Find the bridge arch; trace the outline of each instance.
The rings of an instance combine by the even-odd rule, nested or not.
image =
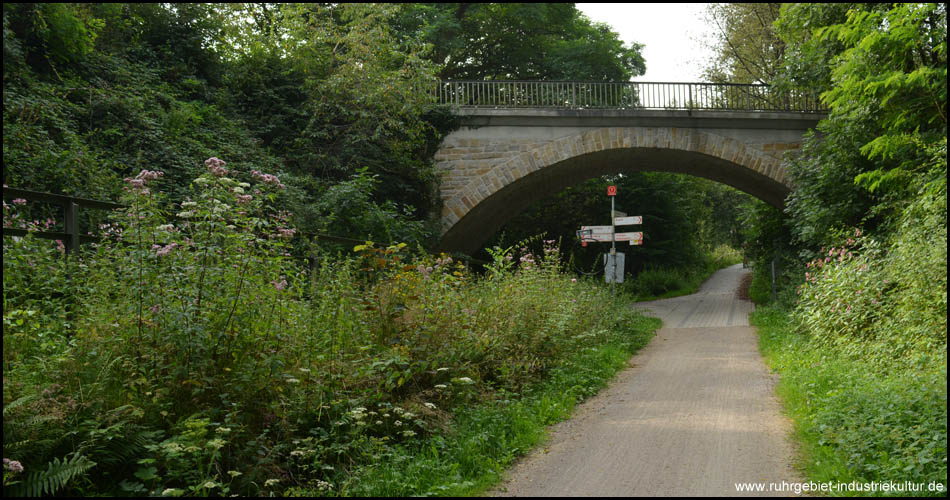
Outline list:
[[[639,171],[661,171],[691,174],[727,184],[780,208],[789,190],[788,179],[782,165],[782,152],[799,148],[800,134],[784,142],[765,144],[752,144],[709,129],[662,126],[607,126],[573,130],[556,138],[507,137],[499,141],[496,136],[507,134],[504,130],[495,130],[495,139],[480,139],[470,133],[445,143],[435,159],[443,171],[442,245],[444,249],[472,253],[509,220],[533,202],[589,178],[610,174]]]

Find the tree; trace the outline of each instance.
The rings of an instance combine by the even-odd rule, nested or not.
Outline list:
[[[268,151],[280,156],[289,174],[288,181],[301,228],[310,231],[332,230],[341,236],[387,238],[379,228],[381,219],[405,218],[392,224],[392,235],[406,234],[400,227],[420,227],[407,222],[426,220],[437,204],[432,157],[444,131],[452,124],[441,111],[432,109],[427,92],[435,76],[436,67],[427,57],[429,47],[415,36],[401,36],[392,26],[399,5],[343,4],[243,4],[220,7],[229,12],[222,52],[228,65],[226,102],[230,110],[243,117]],[[340,205],[342,194],[353,193],[358,186],[360,199]],[[367,213],[384,213],[388,215],[367,217],[354,207],[370,207]]]
[[[716,28],[717,34],[713,44],[708,44],[717,54],[715,59],[704,69],[703,76],[707,81],[727,83],[770,83],[779,76],[783,68],[783,58],[786,44],[777,34],[773,24],[779,15],[781,4],[773,3],[731,3],[727,4],[709,4],[706,13],[707,22]]]
[[[863,224],[872,231],[886,223],[914,194],[917,184],[913,179],[926,174],[922,168],[933,144],[946,136],[946,7],[942,4],[898,4],[858,6],[847,11],[843,20],[838,19],[839,11],[831,11],[822,5],[788,7],[778,22],[795,54],[794,65],[802,61],[828,61],[830,69],[827,75],[830,86],[821,98],[831,109],[829,117],[818,126],[821,132],[805,142],[801,156],[789,165],[796,187],[789,200],[787,211],[795,218],[795,231],[798,238],[814,249],[829,242],[834,228]],[[808,27],[809,36],[789,27],[805,26],[799,17],[830,20],[831,24]],[[813,74],[807,81],[824,76]]]
[[[882,133],[861,146],[861,153],[873,160],[879,160],[878,167],[855,178],[871,191],[898,191],[908,184],[907,176],[913,175],[924,162],[927,146],[946,136],[947,71],[946,4],[898,4],[886,12],[851,10],[847,22],[820,29],[815,34],[822,39],[834,38],[845,44],[845,50],[836,57],[831,77],[836,85],[822,96],[835,114],[849,114],[860,109],[873,109]],[[898,196],[905,197],[908,193],[898,192]]]
[[[628,47],[604,23],[593,23],[576,9],[573,4],[547,3],[453,3],[449,4],[403,4],[395,21],[396,28],[405,36],[418,35],[433,47],[429,59],[441,67],[438,76],[443,79],[500,80],[567,80],[626,81],[645,72],[645,63],[641,54],[642,44],[632,44]]]
[[[806,89],[822,92],[831,88],[831,59],[843,50],[842,45],[831,40],[819,40],[813,36],[814,27],[834,25],[845,21],[848,11],[860,4],[850,3],[828,3],[810,4],[788,3],[783,4],[779,16],[773,24],[777,34],[783,40],[785,47],[781,75],[774,83],[793,89]]]

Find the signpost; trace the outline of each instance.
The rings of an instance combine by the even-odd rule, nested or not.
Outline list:
[[[611,247],[604,260],[605,268],[605,282],[610,283],[622,283],[624,275],[624,260],[625,254],[616,252],[616,241],[628,241],[630,245],[642,245],[643,239],[643,232],[630,232],[616,233],[616,226],[635,225],[642,225],[642,216],[629,216],[625,213],[615,210],[615,198],[617,194],[617,187],[612,185],[607,187],[607,194],[611,199],[611,217],[612,225],[606,226],[582,226],[577,235],[584,247],[589,242],[611,242]]]

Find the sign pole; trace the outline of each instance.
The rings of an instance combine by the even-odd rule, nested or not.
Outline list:
[[[612,271],[611,290],[616,294],[616,289],[615,284],[617,280],[616,277],[617,275],[616,270],[617,266],[615,226],[614,219],[615,207],[616,187],[611,185],[608,189],[608,194],[611,199],[611,210],[610,214],[611,228],[611,248],[610,255],[612,258],[613,267]]]

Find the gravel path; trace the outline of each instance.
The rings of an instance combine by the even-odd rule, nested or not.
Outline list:
[[[774,377],[769,375],[757,348],[757,337],[747,318],[754,305],[737,297],[736,288],[746,271],[738,265],[716,272],[695,295],[635,304],[639,308],[662,319],[665,325],[651,342],[630,360],[630,367],[619,374],[604,391],[577,407],[572,418],[553,427],[548,442],[513,466],[504,482],[489,494],[500,496],[787,496],[788,492],[737,492],[736,483],[749,482],[763,484],[802,481],[790,463],[796,452],[787,439],[792,427],[774,394]]]

